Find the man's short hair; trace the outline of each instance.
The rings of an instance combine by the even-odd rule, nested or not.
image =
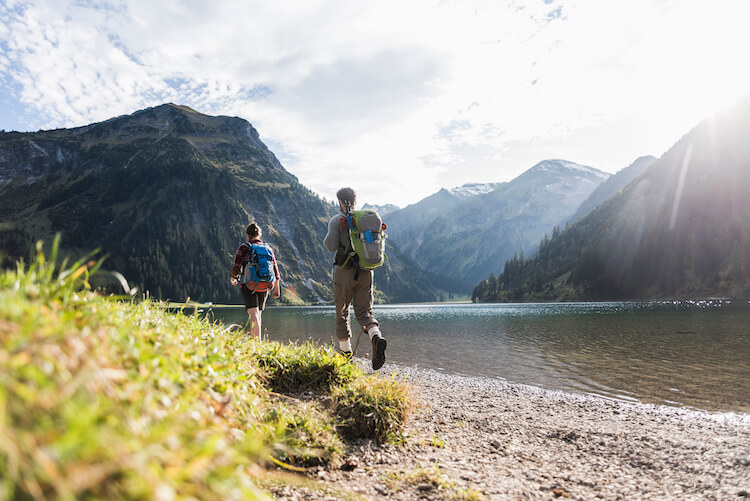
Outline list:
[[[356,205],[356,193],[353,188],[347,187],[343,188],[339,189],[336,195],[339,201],[341,201],[347,204]]]

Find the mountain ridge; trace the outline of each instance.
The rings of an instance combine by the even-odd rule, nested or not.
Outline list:
[[[8,267],[19,257],[28,257],[36,239],[51,240],[55,232],[63,233],[63,245],[76,254],[98,247],[110,255],[107,264],[156,297],[183,300],[189,298],[214,302],[238,302],[239,295],[229,284],[228,275],[235,249],[243,240],[245,225],[254,220],[262,226],[264,239],[276,249],[284,285],[284,301],[290,303],[315,302],[332,298],[331,279],[332,258],[321,243],[329,219],[338,209],[320,198],[286,171],[249,122],[237,117],[212,117],[183,106],[167,104],[82,127],[30,133],[0,133],[0,222],[2,262]],[[426,300],[436,293],[429,284],[430,279],[393,249],[389,256],[390,264],[376,272],[385,278],[376,282],[380,300]],[[415,290],[404,276],[389,272],[388,266],[411,269],[425,283],[421,291]]]

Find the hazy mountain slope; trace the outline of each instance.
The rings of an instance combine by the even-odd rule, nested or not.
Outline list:
[[[543,245],[537,256],[525,262],[509,262],[494,288],[486,280],[476,287],[475,296],[484,300],[592,299],[625,298],[629,299],[721,296],[750,298],[750,151],[750,99],[733,110],[719,114],[699,124],[632,183],[572,226]]]
[[[574,222],[586,215],[597,206],[611,197],[620,190],[624,188],[645,171],[657,158],[652,156],[644,156],[638,158],[629,166],[622,169],[598,186],[591,194],[581,205],[576,212],[570,219],[570,222]]]
[[[312,193],[287,172],[260,140],[257,132],[247,121],[237,118],[207,116],[181,106],[165,105],[84,127],[33,133],[0,133],[0,248],[6,265],[27,253],[34,239],[51,240],[55,232],[62,232],[65,247],[81,251],[98,247],[110,255],[106,267],[122,272],[128,279],[157,296],[177,300],[190,298],[218,302],[239,302],[239,294],[228,284],[228,274],[236,247],[243,241],[244,227],[254,219],[264,228],[264,238],[277,250],[287,301],[318,301],[332,298],[330,279],[332,257],[321,244],[328,220],[337,210]],[[382,289],[386,296],[407,300],[398,287],[411,284],[399,275],[389,282],[390,291]],[[427,283],[420,298],[432,291]]]
[[[443,189],[438,192],[404,208],[389,214],[386,220],[389,227],[388,232],[390,240],[399,243],[403,251],[413,257],[420,243],[424,240],[425,232],[434,230],[430,225],[433,221],[450,213],[463,203],[462,199],[452,194],[447,190]]]
[[[470,197],[458,197],[447,190],[443,190],[411,206],[391,214],[389,218],[394,224],[391,233],[394,242],[426,270],[444,277],[444,284],[460,290],[469,290],[478,280],[499,269],[504,261],[519,252],[532,253],[543,235],[564,222],[601,182],[610,175],[592,168],[561,160],[548,160],[539,163],[510,182],[500,184],[493,190]]]

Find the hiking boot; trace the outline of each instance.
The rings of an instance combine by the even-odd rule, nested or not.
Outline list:
[[[351,361],[353,357],[352,352],[350,351],[340,351],[341,356],[343,356],[347,361]]]
[[[372,359],[372,368],[376,370],[380,369],[383,365],[385,361],[385,352],[387,344],[386,340],[380,335],[375,335],[372,339],[373,354]]]

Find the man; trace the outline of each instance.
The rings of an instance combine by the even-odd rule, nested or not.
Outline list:
[[[348,258],[351,251],[351,243],[347,215],[356,207],[356,192],[349,187],[338,190],[337,195],[341,212],[330,220],[324,242],[325,247],[331,252],[335,252],[334,291],[334,301],[336,312],[336,332],[341,352],[346,356],[352,355],[349,309],[352,303],[354,307],[355,318],[371,339],[372,349],[372,366],[374,370],[380,369],[385,361],[386,340],[382,337],[377,320],[373,317],[373,270],[361,269]]]
[[[268,290],[273,286],[273,296],[277,299],[280,295],[280,276],[275,256],[271,250],[272,265],[273,273],[275,279],[272,283],[268,282],[246,282],[241,284],[241,291],[244,303],[249,317],[251,338],[260,339],[261,333],[261,315],[266,302]],[[247,242],[242,244],[237,250],[230,274],[230,281],[232,285],[236,285],[249,262],[251,245],[256,244],[262,244],[262,232],[259,226],[253,222],[247,226],[246,231]]]

